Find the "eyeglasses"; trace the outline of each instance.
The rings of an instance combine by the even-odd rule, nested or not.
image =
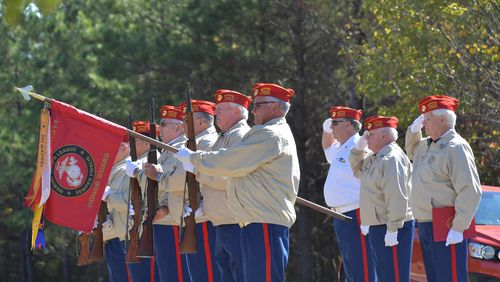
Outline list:
[[[331,126],[335,126],[342,122],[346,122],[349,120],[332,120],[331,124],[333,125]]]
[[[161,120],[159,124],[162,128],[163,127],[169,124],[176,124],[180,125],[180,123],[167,122],[163,120]]]
[[[254,109],[258,109],[262,104],[277,103],[278,102],[272,101],[267,101],[263,102],[255,102],[253,103],[253,107]]]

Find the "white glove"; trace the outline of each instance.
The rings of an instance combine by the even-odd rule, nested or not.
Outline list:
[[[190,216],[191,212],[192,212],[192,208],[186,203],[184,206],[184,208],[183,217],[187,217]]]
[[[368,144],[367,141],[367,131],[365,131],[365,132],[360,138],[354,147],[358,150],[363,151],[367,151]]]
[[[422,114],[416,118],[411,125],[410,128],[409,128],[412,133],[415,133],[419,131],[423,128],[424,115]]]
[[[399,243],[397,239],[397,237],[398,231],[392,232],[387,231],[384,238],[385,242],[385,246],[387,247],[391,247],[396,245]]]
[[[133,173],[139,168],[140,170],[142,167],[142,162],[140,161],[136,161],[132,162],[131,160],[127,159],[126,164],[126,172],[127,176],[135,178],[138,177],[136,176],[138,175]]]
[[[463,234],[462,232],[458,232],[452,229],[450,229],[447,236],[445,245],[448,246],[452,244],[456,244],[462,242],[463,240]]]
[[[327,118],[323,123],[323,131],[327,133],[332,133],[331,127],[332,123],[332,122],[331,118]]]
[[[194,168],[193,164],[189,162],[185,162],[185,164],[183,161],[183,166],[184,170],[189,172],[194,173]]]
[[[102,225],[103,231],[108,231],[113,228],[113,223],[112,219],[108,218]]]
[[[360,225],[361,232],[365,237],[369,232],[369,227],[371,226],[364,225]]]
[[[190,157],[194,152],[187,148],[183,148],[173,155],[173,156],[179,160],[180,161],[184,163],[186,163],[190,162]]]
[[[97,228],[98,224],[98,217],[96,216],[93,227],[93,229]]]
[[[201,201],[199,205],[199,206],[195,212],[195,217],[198,217],[204,215],[203,205],[203,201]]]
[[[107,198],[111,192],[111,188],[110,186],[106,186],[105,189],[105,190],[102,197],[102,201],[106,201],[107,199]]]

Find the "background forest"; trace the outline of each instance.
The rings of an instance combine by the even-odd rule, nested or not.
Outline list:
[[[324,205],[323,187],[328,167],[321,148],[322,123],[330,105],[345,105],[363,109],[365,117],[376,114],[397,116],[400,120],[400,137],[418,113],[416,104],[424,95],[445,94],[460,98],[457,131],[472,144],[483,185],[500,185],[500,155],[499,151],[500,121],[500,3],[496,0],[447,1],[441,0],[213,0],[178,0],[174,1],[112,0],[0,0],[0,266],[0,281],[107,281],[104,264],[76,267],[75,231],[47,223],[46,231],[47,249],[43,252],[29,252],[31,213],[21,205],[34,171],[41,103],[25,101],[13,91],[14,86],[33,85],[36,92],[62,101],[124,125],[131,110],[136,119],[148,119],[149,99],[155,96],[158,104],[178,104],[182,101],[187,80],[195,88],[195,98],[212,99],[215,90],[221,88],[234,89],[250,95],[254,82],[275,82],[294,89],[296,93],[288,119],[296,138],[302,173],[299,195]],[[297,205],[298,218],[291,232],[291,249],[286,281],[336,281],[338,252],[330,218]]]

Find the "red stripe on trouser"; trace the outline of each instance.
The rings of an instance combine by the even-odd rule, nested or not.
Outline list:
[[[367,252],[366,247],[365,237],[361,232],[360,228],[358,228],[360,236],[361,245],[362,251],[363,267],[364,277],[364,281],[367,282],[369,281],[368,264]],[[357,221],[358,219],[358,224],[361,224],[360,215],[360,211],[358,208],[356,211]]]
[[[268,224],[263,224],[264,242],[265,250],[265,254],[266,260],[265,258],[266,277],[266,282],[271,282],[271,257],[270,242],[269,237]]]
[[[451,258],[451,264],[452,280],[453,282],[457,282],[457,277],[456,260],[456,253],[455,246],[453,243],[451,246],[450,244]]]
[[[128,267],[128,266],[127,262],[126,264],[127,278],[128,282],[132,282],[130,271]]]
[[[175,248],[175,252],[177,264],[178,280],[180,282],[184,281],[183,280],[183,276],[181,260],[180,252],[178,227],[177,226],[173,226],[174,242]]]
[[[395,281],[398,282],[400,281],[399,276],[400,276],[399,273],[398,256],[397,253],[397,246],[393,246],[392,248],[393,254],[393,261],[394,269]]]
[[[203,237],[205,252],[206,263],[208,275],[208,280],[209,282],[213,282],[213,275],[214,277],[212,266],[212,262],[211,257],[209,240],[208,235],[207,222],[202,222]]]
[[[155,282],[155,276],[154,278],[155,270],[155,260],[154,255],[152,258],[151,256],[150,272],[150,282]]]

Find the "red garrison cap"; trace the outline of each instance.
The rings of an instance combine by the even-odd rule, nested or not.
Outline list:
[[[330,118],[334,119],[335,118],[347,118],[354,119],[359,121],[361,120],[362,112],[361,110],[358,110],[346,107],[340,106],[334,106],[330,107],[329,112]]]
[[[149,121],[133,121],[132,124],[133,131],[149,136],[150,132],[150,125]],[[158,135],[158,128],[156,128],[156,135]]]
[[[252,100],[252,98],[236,91],[224,89],[220,89],[215,91],[215,100],[217,104],[225,102],[230,102],[239,104],[248,109],[249,106]]]
[[[254,97],[263,96],[269,96],[277,98],[286,102],[290,102],[291,97],[293,97],[295,93],[293,89],[287,88],[285,88],[279,85],[270,83],[256,83],[253,88]]]
[[[365,119],[365,123],[364,124],[365,130],[369,131],[374,129],[386,127],[397,128],[398,124],[398,120],[396,117],[388,116],[372,116]]]
[[[428,96],[419,101],[419,109],[421,113],[425,113],[436,109],[446,109],[454,111],[458,108],[459,102],[459,100],[455,98],[447,96],[441,95],[434,95],[432,96]]]
[[[215,109],[216,104],[215,103],[203,100],[199,100],[191,99],[191,108],[193,112],[203,112],[207,113],[211,115],[214,115]],[[187,112],[186,111],[186,104],[184,101],[180,106],[182,110],[183,113]]]
[[[173,106],[167,105],[165,105],[160,108],[160,115],[162,119],[165,118],[176,119],[182,121],[183,121],[184,115],[184,113],[180,107]]]

